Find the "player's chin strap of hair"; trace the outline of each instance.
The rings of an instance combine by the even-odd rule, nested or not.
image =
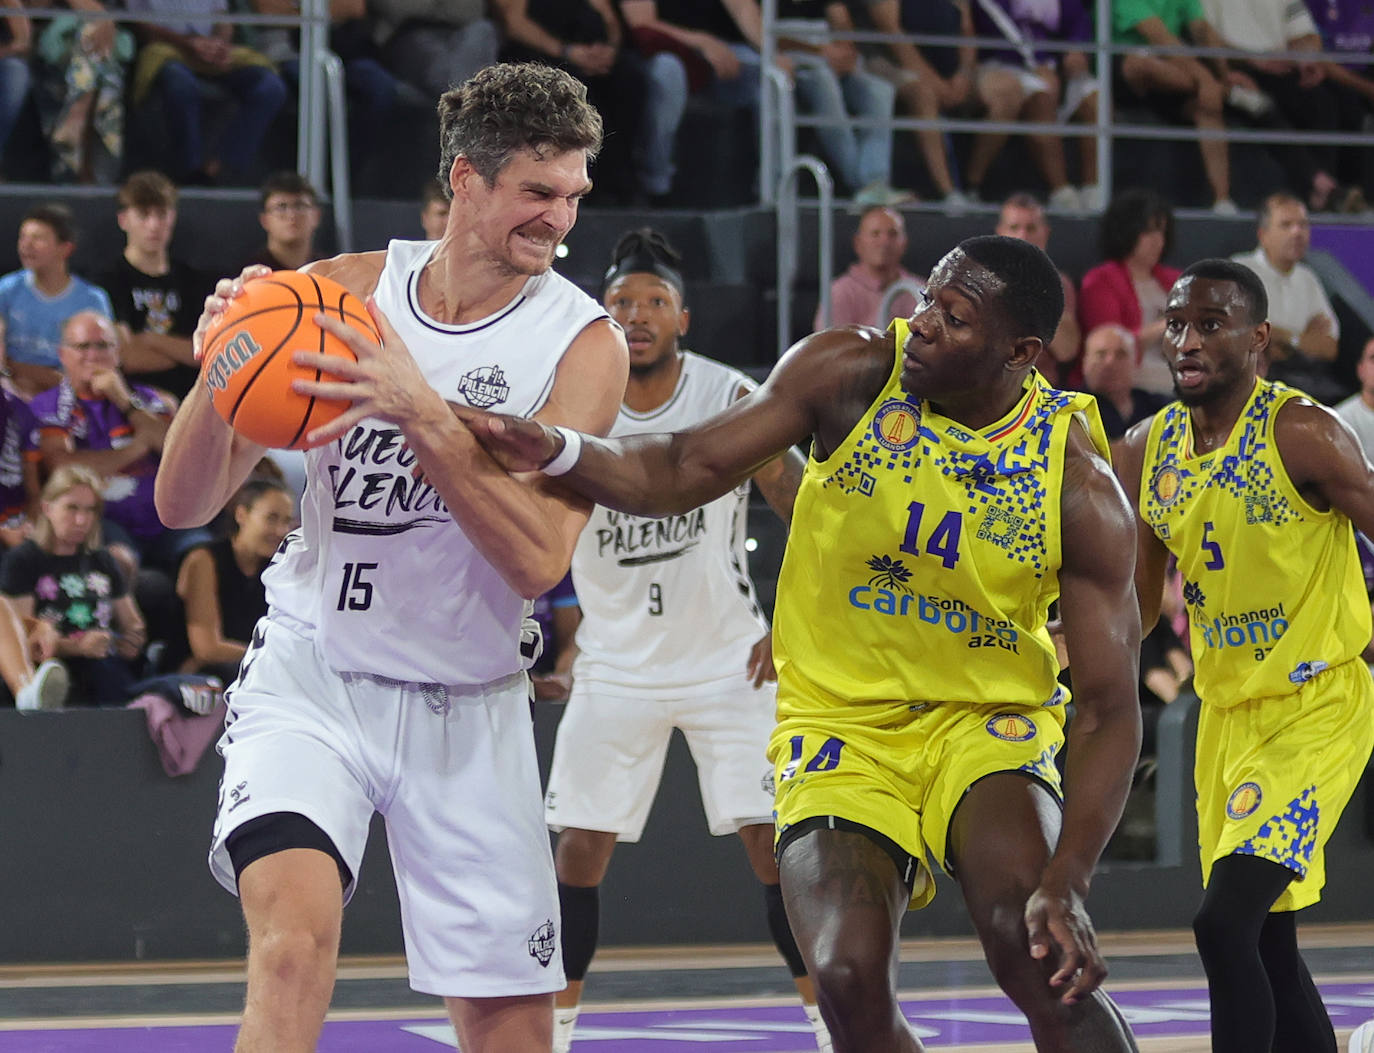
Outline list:
[[[561,476],[573,468],[580,456],[583,444],[583,436],[578,432],[562,426],[554,426],[552,430],[560,434],[564,441],[563,448],[556,456],[540,469],[543,474],[550,476]]]
[[[677,290],[680,297],[685,298],[685,284],[680,272],[650,252],[642,250],[633,251],[613,262],[603,276],[601,288],[603,292],[614,282],[625,275],[633,273],[646,273],[655,275]]]

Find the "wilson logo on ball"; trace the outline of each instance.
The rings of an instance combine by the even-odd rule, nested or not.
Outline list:
[[[228,341],[218,356],[206,368],[206,383],[212,392],[223,392],[227,389],[230,378],[252,358],[261,351],[261,347],[247,331],[241,331]]]

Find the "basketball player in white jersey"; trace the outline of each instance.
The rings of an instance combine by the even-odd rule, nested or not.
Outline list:
[[[811,986],[786,920],[773,851],[771,771],[764,750],[774,722],[775,693],[769,628],[755,597],[744,549],[748,480],[740,488],[695,510],[658,519],[631,516],[596,507],[573,552],[573,581],[583,615],[576,634],[572,694],[559,728],[546,799],[546,820],[559,834],[555,856],[563,921],[563,961],[570,985],[556,997],[554,1050],[566,1053],[572,1040],[583,983],[598,941],[599,887],[618,841],[639,841],[657,790],[672,729],[682,728],[696,762],[709,829],[715,836],[738,832],[764,890],[769,928],[829,1049]],[[679,256],[659,232],[647,228],[628,232],[618,243],[603,283],[603,305],[625,330],[630,352],[630,379],[612,436],[679,430],[723,410],[756,386],[745,374],[679,347],[689,321]],[[752,479],[786,524],[805,462],[795,449],[762,465]]]
[[[453,200],[444,236],[436,242],[392,242],[386,251],[342,256],[309,267],[370,300],[383,344],[334,326],[359,356],[305,393],[351,400],[351,409],[312,438],[331,440],[310,452],[301,528],[288,537],[265,576],[269,604],[232,691],[221,750],[226,765],[211,853],[211,870],[242,899],[249,935],[247,1002],[236,1050],[292,1053],[314,1049],[334,985],[342,906],[353,890],[372,813],[385,815],[413,988],[444,997],[464,1053],[546,1053],[551,1046],[552,993],[564,987],[558,948],[558,906],[527,701],[534,642],[521,632],[529,601],[561,579],[591,506],[531,477],[510,478],[485,456],[448,405],[486,406],[605,433],[613,422],[627,373],[624,337],[597,303],[548,268],[590,185],[586,169],[599,144],[602,125],[581,84],[560,70],[530,65],[496,65],[440,98],[441,172]],[[155,496],[164,521],[180,525],[208,522],[245,478],[263,451],[228,430],[199,386],[183,406],[167,438]],[[196,332],[198,350],[207,326],[262,268],[219,282]],[[297,351],[297,360],[312,365],[322,356]]]

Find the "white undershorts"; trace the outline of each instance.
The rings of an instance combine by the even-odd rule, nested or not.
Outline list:
[[[411,986],[417,991],[448,997],[499,997],[552,992],[563,988],[556,883],[542,811],[526,676],[521,672],[486,685],[447,687],[335,672],[327,667],[311,641],[278,620],[260,621],[239,678],[226,695],[228,714],[219,750],[226,761],[210,856],[211,871],[228,890],[237,891],[225,840],[236,827],[258,816],[278,812],[302,813],[328,835],[357,880],[373,811],[384,815],[400,904]]]
[[[673,698],[617,697],[604,686],[575,680],[558,732],[545,802],[545,819],[552,830],[571,828],[617,833],[617,841],[636,842],[642,835],[661,777],[672,728],[682,729],[696,764],[710,834],[730,834],[747,825],[773,823],[773,772],[764,752],[775,721],[775,684],[755,689],[747,675],[726,681],[721,692],[701,697]]]

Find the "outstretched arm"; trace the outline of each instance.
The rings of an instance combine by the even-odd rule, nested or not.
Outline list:
[[[1131,548],[1134,539],[1130,509],[1106,461],[1094,451],[1085,433],[1076,426],[1071,430],[1063,483],[1060,580],[1062,620],[1073,670],[1076,711],[1068,733],[1065,801],[1061,832],[1055,849],[1025,910],[1031,956],[1044,959],[1058,944],[1060,965],[1051,982],[1056,986],[1067,985],[1062,1001],[1070,1005],[1097,987],[1105,973],[1083,905],[1095,865],[1122,812],[1140,749],[1141,723],[1137,688],[1140,628],[1133,587]]]
[[[786,354],[761,387],[716,415],[678,433],[639,435],[616,439],[582,437],[580,453],[560,482],[602,506],[638,515],[659,516],[686,512],[726,493],[762,469],[781,452],[803,441],[809,435],[834,433],[835,442],[844,436],[879,388],[891,364],[891,344],[882,345],[882,334],[867,335],[857,330],[829,330],[803,339]],[[510,472],[542,469],[566,450],[563,434],[534,422],[453,406],[488,452]]]

